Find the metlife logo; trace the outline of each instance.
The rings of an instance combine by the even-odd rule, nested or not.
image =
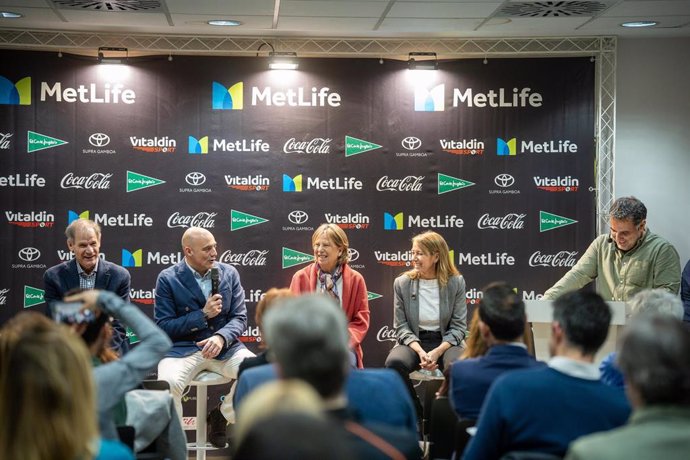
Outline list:
[[[250,95],[249,100],[251,106],[263,106],[280,108],[287,107],[298,107],[302,108],[319,107],[328,107],[335,108],[341,106],[341,97],[339,93],[333,91],[328,87],[316,87],[306,88],[302,87],[277,89],[269,86],[265,87],[249,86]],[[226,83],[212,82],[212,109],[219,110],[243,110],[245,106],[244,82],[236,82],[226,88]]]
[[[40,91],[40,100],[43,102],[51,99],[57,102],[93,104],[121,104],[130,105],[136,103],[136,94],[134,90],[129,88],[125,88],[123,84],[117,83],[113,84],[109,83],[100,84],[92,83],[82,84],[75,87],[63,87],[61,82],[55,82],[52,85],[46,82],[41,82]]]
[[[122,250],[122,259],[121,266],[128,268],[136,268],[150,265],[169,266],[181,262],[184,258],[181,252],[162,253],[158,251],[152,252],[141,249],[131,250],[124,248]]]
[[[484,253],[480,254],[466,253],[458,253],[458,265],[467,265],[490,266],[515,266],[515,257],[506,252]]]
[[[206,185],[207,181],[206,176],[202,173],[197,171],[193,171],[186,174],[184,178],[184,182],[189,186],[184,186],[179,188],[179,193],[208,193],[212,192],[212,189]]]
[[[330,154],[330,144],[333,140],[330,138],[319,138],[321,137],[308,140],[296,140],[295,138],[291,138],[286,141],[283,147],[283,152],[286,154]]]
[[[302,192],[306,187],[306,190],[324,190],[345,191],[356,190],[361,191],[363,188],[363,182],[355,177],[332,177],[328,179],[322,179],[318,177],[305,177],[301,174],[291,177],[283,173],[283,192]]]
[[[407,220],[405,220],[405,215],[401,212],[395,214],[384,212],[384,230],[403,230],[406,222],[407,228],[459,228],[464,228],[464,220],[455,215],[439,215],[428,217],[423,217],[419,215],[407,215]]]
[[[153,227],[153,218],[148,216],[144,213],[109,214],[107,213],[93,213],[92,220],[98,224],[105,227]],[[68,213],[68,222],[70,223],[79,218],[84,218],[89,219],[91,215],[91,211],[88,210],[80,212],[69,210]]]
[[[38,187],[40,188],[45,187],[46,181],[44,177],[40,177],[35,173],[32,174],[26,173],[22,175],[18,173],[6,176],[0,176],[0,187]]]

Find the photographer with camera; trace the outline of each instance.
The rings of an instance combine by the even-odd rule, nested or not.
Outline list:
[[[99,426],[102,436],[108,439],[117,439],[116,425],[134,425],[137,438],[147,432],[147,442],[142,443],[135,439],[135,447],[146,447],[153,439],[162,434],[166,438],[162,444],[167,449],[166,456],[174,460],[186,458],[185,438],[169,394],[162,392],[150,392],[168,401],[161,401],[161,411],[156,413],[156,417],[146,417],[136,416],[144,409],[143,415],[151,413],[151,407],[141,407],[136,403],[142,399],[125,398],[126,393],[138,387],[146,375],[152,370],[171,347],[171,341],[163,331],[137,307],[123,300],[112,292],[93,290],[85,290],[64,298],[65,302],[53,303],[53,313],[56,321],[71,324],[73,329],[82,336],[89,349],[94,366],[94,376],[97,388],[97,403]],[[117,318],[124,327],[129,327],[140,340],[139,344],[121,358],[112,353],[103,363],[103,357],[110,355],[103,351],[108,349],[110,329],[109,317]]]

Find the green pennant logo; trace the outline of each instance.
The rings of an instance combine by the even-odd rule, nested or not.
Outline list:
[[[46,135],[31,131],[27,131],[27,152],[31,153],[34,152],[51,148],[63,145],[69,143],[63,140],[51,137]]]
[[[231,210],[231,231],[233,231],[252,226],[260,224],[268,221],[269,220],[249,214],[234,210]]]
[[[345,156],[347,157],[375,150],[381,148],[382,146],[368,141],[349,136],[345,136]]]
[[[298,251],[284,247],[282,249],[282,267],[283,269],[292,267],[298,265],[311,262],[314,260],[314,256],[312,254],[308,254]]]
[[[381,294],[376,293],[368,291],[367,292],[367,297],[368,301],[369,301],[383,297]]]
[[[457,190],[475,185],[475,183],[451,176],[439,173],[438,174],[438,195]]]
[[[569,225],[577,223],[579,221],[565,217],[557,215],[542,211],[540,211],[540,232],[550,231],[551,230]]]
[[[165,181],[151,177],[131,171],[127,171],[126,182],[126,191],[129,192],[137,191],[138,190],[151,187],[165,183]]]
[[[24,288],[24,308],[27,308],[44,303],[44,290],[25,285]]]
[[[126,327],[126,336],[128,340],[129,344],[134,344],[139,342],[140,340],[133,330],[129,327]]]

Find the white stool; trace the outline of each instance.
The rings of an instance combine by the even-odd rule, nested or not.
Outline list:
[[[196,402],[196,442],[187,444],[188,450],[196,450],[196,458],[199,460],[206,460],[206,450],[214,450],[218,449],[207,442],[207,387],[210,386],[230,383],[233,380],[211,371],[202,371],[195,376],[189,385],[197,387]]]

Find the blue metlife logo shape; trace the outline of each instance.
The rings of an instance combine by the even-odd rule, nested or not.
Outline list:
[[[16,84],[4,77],[0,75],[0,104],[7,105],[31,105],[31,77],[25,77],[17,81]]]
[[[298,175],[293,178],[287,175],[288,174],[283,174],[283,192],[302,192],[302,174]]]
[[[428,90],[423,87],[416,87],[414,94],[414,111],[431,112],[445,111],[445,99],[444,84],[440,84]]]
[[[212,84],[212,109],[219,110],[243,110],[243,82],[239,82],[227,88],[224,85],[214,81]]]
[[[404,216],[402,212],[394,215],[388,212],[384,212],[384,230],[404,230]]]
[[[516,148],[517,144],[516,138],[512,138],[507,141],[501,138],[497,138],[497,156],[516,156],[517,150]]]

